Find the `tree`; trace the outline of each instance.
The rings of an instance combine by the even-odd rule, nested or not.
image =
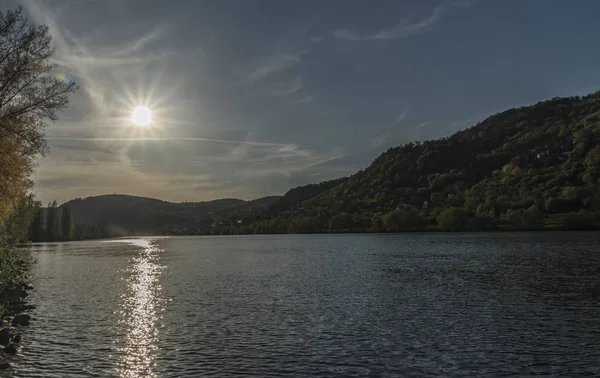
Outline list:
[[[62,206],[61,222],[61,226],[62,236],[63,240],[67,241],[72,239],[73,233],[73,227],[71,211],[70,207],[67,205]]]
[[[45,233],[44,220],[42,210],[38,207],[30,226],[29,231],[29,237],[31,241],[38,242],[44,241],[45,237]]]
[[[70,94],[78,88],[72,80],[59,80],[52,73],[56,66],[50,61],[54,52],[47,26],[37,26],[30,24],[28,19],[22,15],[22,7],[14,11],[0,12],[0,221],[15,211],[18,201],[33,186],[30,178],[35,162],[35,158],[46,151],[46,143],[44,137],[44,131],[47,121],[55,121],[59,112],[67,106]]]
[[[595,148],[589,151],[587,155],[585,160],[586,172],[585,171],[586,177],[586,181],[592,183],[596,183],[600,175],[600,146],[596,146]]]
[[[29,236],[29,227],[39,210],[41,204],[36,200],[32,194],[27,194],[16,201],[16,205],[14,210],[1,227],[2,233],[7,236],[7,241],[11,244],[21,243],[27,241]]]
[[[441,212],[436,218],[437,222],[439,226],[442,231],[458,231],[466,229],[467,224],[469,216],[468,212],[464,208],[450,207]]]
[[[46,241],[52,242],[60,239],[60,234],[57,204],[56,199],[48,204],[48,207],[46,213]]]
[[[74,227],[73,239],[76,240],[83,240],[87,238],[88,236],[88,227],[87,225],[79,224]]]
[[[398,232],[414,230],[418,230],[424,228],[425,224],[424,218],[414,209],[397,209],[383,216],[385,226],[388,232]]]
[[[317,218],[308,216],[303,218],[292,220],[289,224],[287,231],[287,233],[299,233],[303,234],[310,233],[317,231],[318,225]]]
[[[540,210],[538,206],[533,205],[523,212],[523,219],[525,224],[527,228],[532,229],[538,229],[543,228],[544,224],[544,216],[543,211]]]
[[[384,220],[381,213],[377,213],[372,216],[371,223],[371,230],[375,232],[385,232],[386,230],[384,222]]]
[[[349,214],[343,213],[342,214],[338,214],[332,217],[329,223],[329,229],[332,231],[343,231],[349,229],[351,226],[351,217],[347,215]]]

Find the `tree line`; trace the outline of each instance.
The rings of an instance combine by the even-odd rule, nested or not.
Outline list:
[[[64,205],[58,207],[56,201],[51,201],[46,208],[38,208],[33,218],[29,227],[29,237],[32,242],[46,242],[67,241],[108,238],[110,235],[107,228],[101,225],[91,224],[80,224],[76,225],[73,223],[71,210],[70,206]]]
[[[60,241],[67,241],[72,240],[74,228],[72,220],[71,211],[69,206],[64,206],[58,209],[56,201],[51,201],[45,209],[39,208],[30,226],[29,234],[32,241],[36,242],[49,241],[47,242]]]

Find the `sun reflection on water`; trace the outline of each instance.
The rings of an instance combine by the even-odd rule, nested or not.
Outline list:
[[[119,355],[118,368],[120,377],[157,377],[155,360],[158,352],[158,319],[164,308],[164,301],[161,295],[160,275],[163,268],[159,263],[161,249],[156,246],[156,241],[141,239],[126,240],[140,249],[138,254],[131,259],[131,263],[127,270],[127,290],[121,297],[121,307],[119,313],[119,325],[125,328],[125,338],[123,347],[118,348]]]

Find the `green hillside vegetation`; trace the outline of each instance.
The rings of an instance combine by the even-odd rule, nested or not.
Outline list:
[[[482,230],[599,229],[600,199],[600,92],[584,97],[557,98],[530,106],[512,109],[492,116],[477,125],[446,138],[408,144],[390,149],[383,153],[367,168],[338,183],[329,189],[274,213],[267,213],[255,219],[231,219],[225,231],[212,229],[211,233],[316,232],[391,232],[437,230],[447,231]]]
[[[244,234],[253,233],[262,234],[287,233],[287,224],[278,218],[281,213],[285,214],[291,210],[301,205],[304,201],[314,197],[323,193],[346,181],[347,177],[338,179],[326,181],[316,184],[311,184],[297,187],[290,190],[281,197],[266,197],[269,198],[276,198],[265,208],[259,212],[247,213],[233,212],[227,217],[216,217],[210,227],[204,227],[197,230],[196,233],[203,234],[223,235],[240,233]]]

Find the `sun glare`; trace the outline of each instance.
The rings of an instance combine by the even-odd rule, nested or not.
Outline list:
[[[143,127],[147,127],[151,124],[152,118],[152,113],[148,107],[144,106],[136,106],[132,113],[131,119],[133,123],[137,126]]]

